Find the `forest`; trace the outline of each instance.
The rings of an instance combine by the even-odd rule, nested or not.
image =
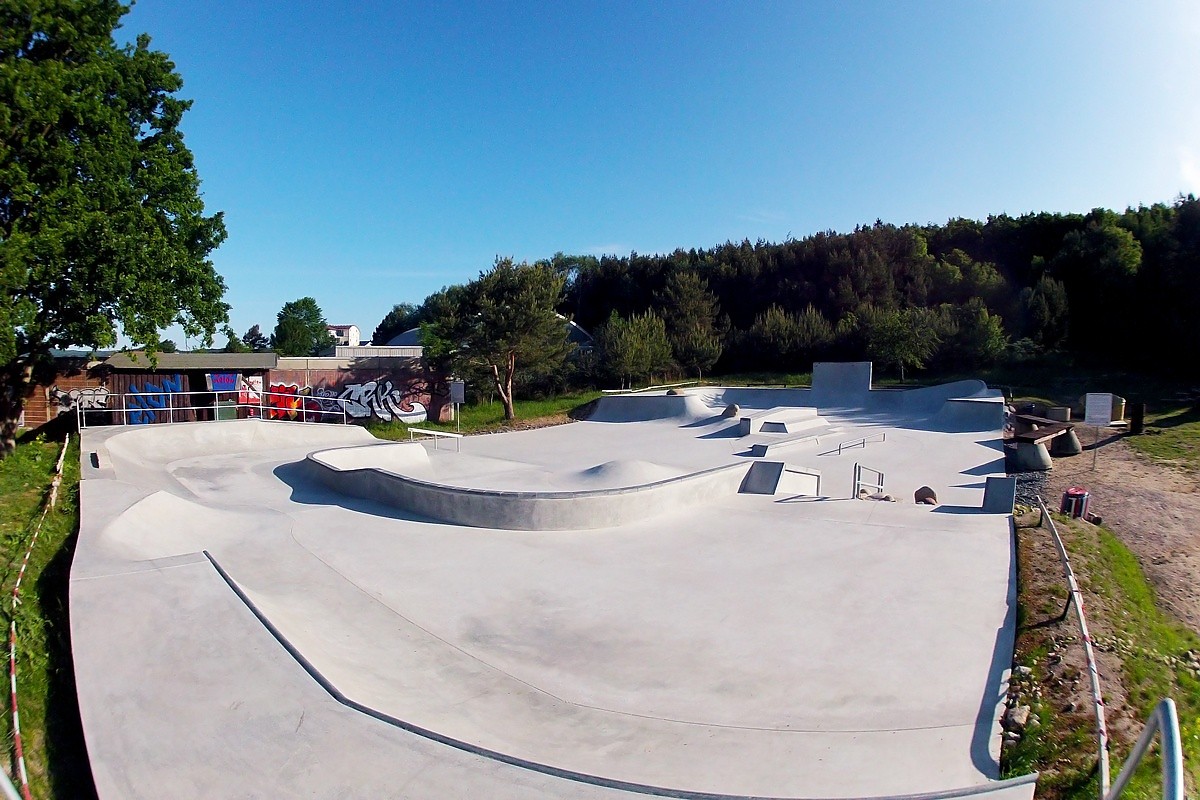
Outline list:
[[[1086,214],[1035,213],[1014,217],[1002,214],[980,221],[958,218],[941,225],[895,225],[878,221],[846,233],[828,231],[779,243],[745,241],[664,254],[592,257],[557,254],[533,266],[562,280],[555,310],[596,335],[596,350],[586,359],[568,360],[563,382],[625,384],[655,376],[756,371],[808,371],[813,361],[872,359],[883,372],[904,376],[905,370],[959,371],[1056,355],[1126,369],[1185,375],[1200,347],[1200,328],[1191,320],[1200,291],[1200,201],[1188,194],[1174,201],[1117,212],[1099,208]],[[418,323],[429,327],[464,287],[448,287],[419,306],[398,305],[374,333],[376,342]],[[547,370],[531,369],[524,381],[546,380]]]

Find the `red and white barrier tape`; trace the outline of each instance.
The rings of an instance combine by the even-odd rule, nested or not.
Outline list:
[[[66,452],[69,446],[70,434],[68,434],[60,452],[56,464],[54,477],[40,517],[31,538],[16,579],[11,596],[11,612],[9,646],[10,689],[15,757],[21,793],[24,800],[32,800],[24,754],[19,719],[17,688],[17,643],[16,620],[17,607],[20,603],[20,587],[39,535],[49,511],[56,505],[59,487],[61,483]]]

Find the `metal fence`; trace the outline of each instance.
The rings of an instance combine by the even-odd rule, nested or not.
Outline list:
[[[1075,609],[1084,647],[1096,721],[1097,749],[1101,800],[1115,800],[1122,794],[1133,774],[1148,752],[1156,733],[1160,734],[1162,757],[1162,800],[1183,800],[1184,790],[1181,739],[1174,702],[1168,698],[1161,700],[1152,713],[1115,783],[1111,783],[1108,746],[1109,741],[1099,673],[1084,609],[1083,596],[1062,539],[1043,499],[1037,495],[1037,502],[1041,512],[1040,524],[1048,527],[1059,554],[1069,589],[1069,598]]]

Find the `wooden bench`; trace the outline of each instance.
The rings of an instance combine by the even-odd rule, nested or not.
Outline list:
[[[1013,417],[1016,421],[1037,429],[1013,435],[1013,439],[1018,442],[1023,442],[1033,444],[1042,444],[1066,433],[1074,428],[1074,423],[1057,421],[1026,414],[1018,414]]]

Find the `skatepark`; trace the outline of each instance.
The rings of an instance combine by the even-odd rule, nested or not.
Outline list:
[[[603,397],[582,422],[514,433],[382,443],[357,426],[247,420],[91,428],[82,433],[81,529],[71,576],[71,633],[83,727],[99,797],[710,797],[1033,797],[1032,777],[998,781],[1003,706],[1015,632],[1012,482],[1004,476],[1002,396],[976,380],[906,391],[872,390],[870,364],[821,364],[809,389],[694,388]],[[937,505],[913,503],[923,486],[936,492]]]

